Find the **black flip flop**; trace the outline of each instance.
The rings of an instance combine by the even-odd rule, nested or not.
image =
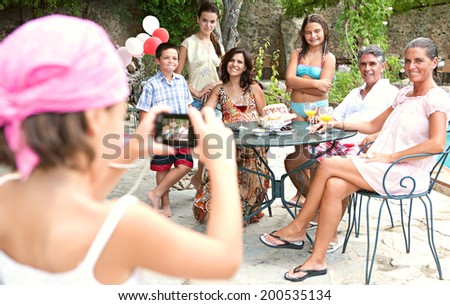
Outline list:
[[[279,248],[292,249],[299,250],[303,249],[304,245],[304,241],[298,242],[291,242],[281,237],[274,234],[277,231],[272,231],[269,235],[284,243],[279,245],[268,243],[263,234],[259,236],[260,241],[265,245],[272,248]]]
[[[327,274],[327,268],[326,268],[322,270],[306,270],[298,269],[302,267],[300,266],[299,266],[294,269],[294,273],[300,272],[307,273],[303,276],[298,278],[293,278],[289,276],[289,272],[287,272],[284,274],[284,278],[289,281],[295,282],[299,282],[303,281],[308,278],[312,277],[319,276]]]

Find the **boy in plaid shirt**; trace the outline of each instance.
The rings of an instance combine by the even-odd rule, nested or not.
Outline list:
[[[141,119],[151,107],[161,105],[170,106],[170,113],[181,114],[187,114],[188,108],[193,101],[193,99],[183,76],[174,72],[178,65],[179,51],[178,47],[171,43],[161,43],[156,50],[155,61],[159,68],[158,72],[146,82],[138,102],[137,107],[140,111]],[[172,214],[169,197],[169,189],[193,168],[193,160],[188,148],[178,148],[175,155],[155,155],[150,164],[150,169],[156,172],[156,180],[157,186],[146,194],[154,208],[161,209],[161,213],[170,218]]]

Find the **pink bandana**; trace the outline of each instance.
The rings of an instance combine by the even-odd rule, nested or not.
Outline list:
[[[15,155],[17,167],[23,178],[27,178],[39,162],[39,158],[29,147],[26,138],[20,130],[22,122],[29,116],[42,113],[69,113],[110,106],[126,99],[129,94],[128,82],[119,57],[106,32],[98,25],[90,21],[68,16],[54,15],[30,21],[17,29],[0,43],[0,127],[4,127],[7,143]]]

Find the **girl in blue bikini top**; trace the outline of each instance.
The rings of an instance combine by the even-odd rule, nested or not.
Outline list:
[[[305,76],[305,75],[309,76],[313,79],[319,79],[322,71],[322,69],[321,67],[313,66],[309,66],[301,64],[299,64],[297,68],[297,72],[296,75],[300,77]]]

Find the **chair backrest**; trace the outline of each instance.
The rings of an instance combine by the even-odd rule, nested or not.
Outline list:
[[[450,143],[443,152],[437,153],[426,153],[409,155],[399,158],[389,165],[382,178],[382,186],[387,198],[398,200],[415,197],[419,197],[431,192],[441,172],[445,162],[450,152]],[[425,192],[419,193],[416,192],[416,180],[413,176],[406,175],[400,178],[398,182],[400,186],[404,188],[410,192],[405,194],[399,195],[395,195],[391,194],[388,190],[392,184],[392,181],[387,178],[391,171],[396,165],[409,159],[428,157],[432,157],[435,156],[436,160],[430,172],[430,176],[429,187]],[[450,131],[450,130],[447,130],[447,135]],[[410,183],[410,187],[406,185]]]
[[[442,71],[444,73],[450,73],[450,59],[445,59],[444,61],[444,65]]]
[[[449,144],[446,149],[443,153],[439,155],[436,162],[431,171],[430,176],[431,180],[430,181],[430,185],[428,191],[429,194],[434,187],[434,186],[437,181],[439,174],[440,174],[445,162],[446,162],[450,149],[450,144]]]
[[[439,175],[447,159],[448,155],[450,151],[450,143],[448,143],[448,145],[445,151],[441,154],[439,156],[436,161],[436,162],[431,171],[430,174],[431,179],[429,188],[428,192],[429,194],[434,187],[434,186],[437,181]],[[450,129],[448,130],[447,131],[447,135],[450,134]]]

